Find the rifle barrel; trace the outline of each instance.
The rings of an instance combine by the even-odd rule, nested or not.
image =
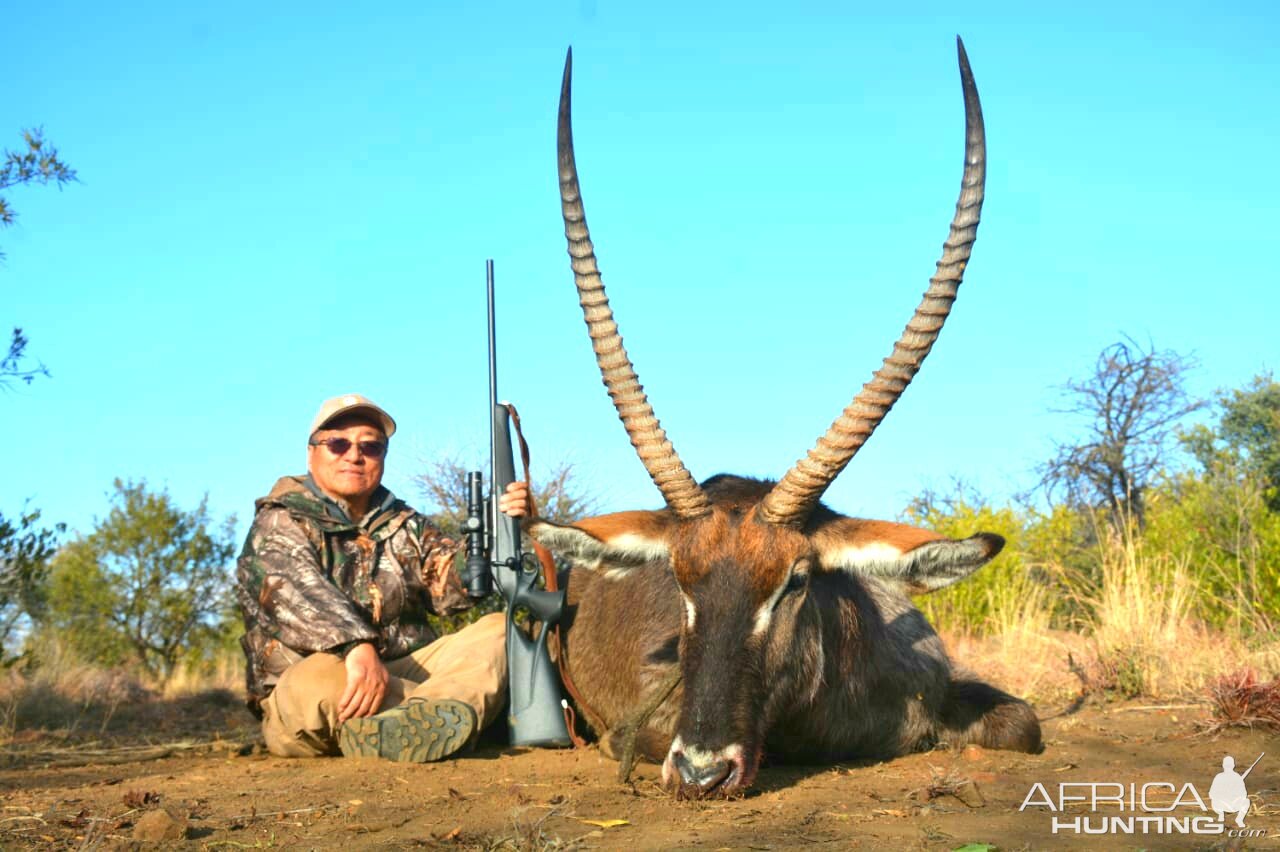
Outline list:
[[[499,403],[497,392],[494,263],[491,259],[486,262],[488,301],[488,312],[491,449],[489,562],[499,591],[506,600],[507,633],[505,642],[509,674],[509,726],[512,745],[565,746],[571,742],[561,708],[560,679],[546,648],[550,627],[558,620],[564,604],[564,592],[550,593],[536,587],[536,572],[523,570],[519,521],[498,512],[498,502],[505,487],[516,479],[508,409]],[[532,611],[543,623],[543,629],[535,641],[515,625],[514,617],[517,607]]]
[[[486,273],[488,318],[489,401],[491,406],[498,404],[496,365],[497,361],[496,352],[495,285],[494,264],[493,259],[487,259],[486,264]],[[495,444],[491,449],[497,449]]]

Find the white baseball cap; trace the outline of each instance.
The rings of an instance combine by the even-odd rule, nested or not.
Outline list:
[[[310,434],[314,433],[339,416],[355,411],[368,412],[374,421],[381,425],[386,436],[390,438],[396,430],[396,422],[387,412],[367,398],[358,394],[347,394],[324,401],[312,422]]]

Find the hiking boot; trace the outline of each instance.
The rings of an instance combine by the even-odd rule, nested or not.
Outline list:
[[[404,762],[430,762],[440,760],[454,754],[467,744],[477,727],[476,714],[467,703],[442,698],[437,700],[412,699],[406,703],[369,717],[348,719],[340,728],[338,740],[341,753],[347,757],[375,757]]]

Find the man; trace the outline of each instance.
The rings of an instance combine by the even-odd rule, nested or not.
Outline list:
[[[420,762],[440,759],[457,752],[503,711],[506,682],[503,614],[491,614],[452,635],[437,639],[425,616],[452,614],[472,605],[453,566],[457,547],[381,485],[388,442],[397,427],[390,415],[362,395],[350,394],[325,401],[312,423],[307,453],[309,475],[283,477],[256,505],[256,514],[237,566],[237,597],[244,617],[249,705],[261,717],[268,750],[275,755],[298,757],[340,754]],[[500,499],[499,509],[516,518],[526,513],[527,485],[515,482]]]
[[[1220,821],[1225,823],[1225,813],[1235,813],[1237,827],[1245,827],[1244,818],[1248,811],[1251,803],[1243,780],[1252,772],[1253,765],[1242,774],[1236,772],[1234,758],[1229,755],[1224,757],[1222,763],[1223,771],[1215,776],[1209,791],[1212,807]]]

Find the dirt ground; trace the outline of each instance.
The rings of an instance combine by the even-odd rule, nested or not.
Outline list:
[[[629,785],[616,781],[617,766],[596,751],[519,751],[491,742],[456,760],[421,766],[339,758],[307,761],[277,759],[261,753],[252,719],[227,696],[179,707],[133,740],[19,736],[0,753],[0,848],[380,849],[654,849],[751,850],[788,849],[1157,849],[1280,848],[1280,736],[1260,730],[1233,730],[1211,737],[1196,733],[1206,709],[1190,705],[1096,704],[1045,723],[1047,749],[1038,757],[981,750],[935,751],[882,763],[764,768],[750,794],[732,801],[676,802],[658,788],[659,767],[641,764]],[[1058,797],[1060,784],[1169,782],[1174,788],[1154,788],[1148,803],[1166,808],[1189,782],[1209,805],[1209,785],[1230,754],[1241,771],[1261,752],[1267,753],[1246,781],[1252,804],[1245,826],[1260,835],[1243,841],[1220,835],[1147,834],[1090,836],[1052,831],[1052,821],[1120,813],[1114,804],[1069,803],[1063,813],[1051,812],[1042,802]],[[1024,810],[1018,810],[1038,781],[1045,792]],[[1178,814],[1204,815],[1184,794]],[[184,739],[174,741],[173,713],[185,724]]]

